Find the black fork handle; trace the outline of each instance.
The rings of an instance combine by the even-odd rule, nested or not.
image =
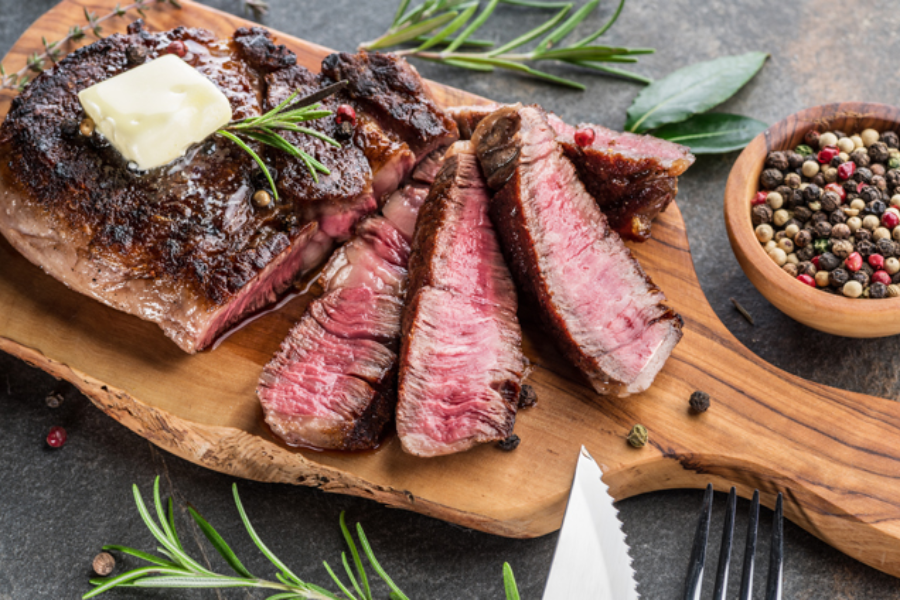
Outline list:
[[[700,600],[700,596],[705,563],[712,509],[713,491],[713,486],[709,483],[705,493],[703,506],[695,535],[684,589],[683,600]]]

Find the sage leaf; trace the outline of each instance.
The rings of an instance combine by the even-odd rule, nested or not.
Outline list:
[[[722,113],[702,113],[694,116],[682,122],[666,125],[654,131],[653,135],[663,139],[688,146],[694,154],[713,154],[729,152],[743,148],[755,137],[768,127],[765,123],[745,116]]]
[[[641,91],[627,111],[626,130],[638,133],[667,124],[681,122],[695,114],[703,112],[720,104],[732,96],[748,82],[762,67],[769,54],[761,52],[752,52],[742,55],[724,57],[687,66],[649,85]]]

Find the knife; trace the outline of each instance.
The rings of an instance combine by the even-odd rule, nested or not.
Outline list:
[[[619,517],[599,467],[582,445],[564,518],[547,583],[542,600],[639,600],[631,560]]]

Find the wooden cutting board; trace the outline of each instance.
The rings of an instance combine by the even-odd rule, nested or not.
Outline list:
[[[619,499],[664,488],[703,487],[711,480],[720,491],[734,484],[745,498],[759,487],[763,503],[771,507],[778,492],[785,492],[785,512],[791,520],[846,553],[880,570],[900,577],[900,403],[825,387],[782,372],[748,351],[722,325],[707,302],[694,273],[682,216],[674,205],[655,223],[651,242],[632,246],[637,257],[685,320],[685,336],[648,393],[626,399],[598,398],[540,330],[533,315],[523,310],[526,352],[536,367],[528,381],[537,390],[538,406],[521,412],[515,429],[523,443],[512,453],[488,445],[454,456],[422,460],[403,453],[395,437],[374,452],[354,454],[294,450],[280,443],[266,430],[254,391],[258,375],[311,297],[303,295],[236,332],[216,349],[191,357],[182,352],[154,325],[113,310],[68,289],[16,254],[0,237],[0,348],[78,386],[103,411],[165,450],[208,468],[250,479],[315,486],[327,491],[356,495],[510,538],[539,536],[559,528],[580,444],[584,444],[602,466],[613,495]],[[41,38],[60,39],[74,23],[82,23],[84,8],[103,15],[112,11],[115,0],[66,0],[35,22],[3,60],[8,72],[20,68],[29,54],[42,49]],[[158,4],[146,12],[149,28],[166,29],[181,25],[209,28],[224,37],[247,21],[186,1],[182,10]],[[279,34],[303,64],[315,70],[329,50]],[[446,105],[480,102],[477,97],[435,84],[432,91]],[[649,427],[651,444],[641,450],[630,447],[624,437],[635,422]],[[688,413],[688,398],[695,389],[709,392],[713,407],[701,416]],[[130,19],[117,17],[103,23],[105,34],[123,30]],[[0,97],[0,114],[5,115],[13,94]]]

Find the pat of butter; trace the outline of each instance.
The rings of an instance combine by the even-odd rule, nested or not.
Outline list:
[[[232,111],[228,99],[213,83],[177,56],[168,54],[81,91],[78,95],[82,107],[94,122],[96,128],[127,160],[135,162],[142,171],[164,165],[182,156],[191,145],[200,142],[232,120]]]

